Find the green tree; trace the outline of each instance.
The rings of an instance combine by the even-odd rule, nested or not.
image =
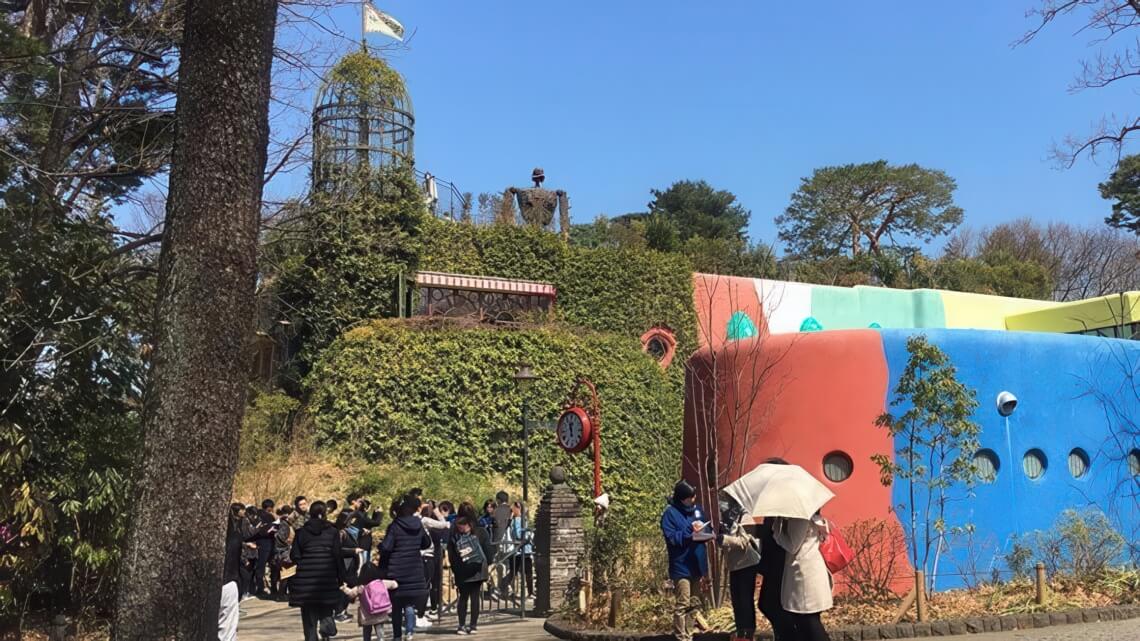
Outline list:
[[[0,629],[13,608],[48,597],[51,607],[107,605],[113,596],[115,570],[129,510],[129,466],[139,452],[141,391],[146,384],[146,338],[153,309],[154,243],[162,236],[154,229],[140,234],[117,228],[107,208],[132,196],[144,180],[166,170],[172,145],[181,2],[149,0],[137,2],[52,3],[43,1],[6,3],[0,26],[0,258],[0,498],[0,521],[16,524],[20,543],[1,552],[0,564],[12,578],[0,592]]]
[[[1112,214],[1105,218],[1105,222],[1112,227],[1128,230],[1136,234],[1140,234],[1140,153],[1123,157],[1108,179],[1099,185],[1100,196],[1105,199],[1116,200],[1112,204]]]
[[[648,205],[650,216],[659,216],[661,220],[670,223],[675,230],[677,239],[683,242],[695,237],[714,239],[740,239],[745,237],[744,229],[750,219],[750,212],[737,202],[736,196],[728,191],[715,189],[705,181],[682,180],[674,183],[665,190],[650,190],[654,199]]]
[[[1041,264],[1028,260],[1019,260],[1004,251],[993,251],[980,258],[967,258],[945,257],[934,264],[931,271],[932,285],[938,289],[1032,299],[1048,300],[1053,290],[1053,282],[1046,268]]]
[[[250,365],[244,346],[252,333],[260,209],[269,135],[270,78],[278,0],[190,0],[185,6],[177,108],[179,123],[171,162],[165,236],[160,257],[152,372],[145,397],[143,454],[135,470],[136,488],[116,600],[113,636],[118,641],[161,639],[185,641],[216,638],[221,591],[226,507],[231,499]],[[172,504],[200,519],[194,526],[175,533],[169,518]]]
[[[263,281],[276,320],[288,323],[302,375],[310,359],[348,327],[363,320],[396,316],[399,308],[399,277],[412,275],[419,261],[421,227],[429,215],[410,167],[396,166],[382,169],[367,179],[372,188],[351,190],[352,196],[346,200],[335,194],[314,193],[306,203],[296,205],[283,224],[268,236],[263,256]]]
[[[778,274],[778,266],[775,256],[770,247],[761,243],[751,246],[743,239],[722,239],[694,237],[684,243],[681,250],[690,260],[696,272],[733,276],[760,278],[775,278]]]
[[[969,524],[951,526],[947,521],[947,506],[981,479],[972,456],[979,446],[980,426],[970,419],[977,406],[976,392],[958,381],[955,368],[946,354],[923,335],[917,334],[907,340],[908,362],[896,385],[891,408],[906,408],[901,414],[884,413],[875,421],[878,426],[887,430],[896,446],[894,456],[885,453],[873,455],[872,459],[880,468],[882,484],[889,486],[896,480],[906,482],[906,502],[900,507],[909,514],[911,547],[910,552],[913,568],[926,570],[931,579],[931,554],[945,544],[948,534],[970,528]]]
[[[598,215],[592,223],[571,225],[569,242],[573,246],[594,249],[599,247],[610,246],[611,241],[609,229],[610,222],[605,215]]]
[[[825,258],[840,255],[856,256],[865,252],[880,254],[886,246],[908,247],[907,242],[925,242],[951,231],[962,221],[964,211],[952,201],[956,182],[942,171],[923,168],[915,164],[894,166],[882,160],[876,162],[826,167],[815,170],[811,178],[804,178],[784,214],[776,218],[779,236],[791,254],[806,258]]]
[[[153,308],[152,256],[120,250],[110,233],[112,223],[106,214],[67,216],[54,208],[34,217],[27,209],[0,208],[0,359],[0,520],[17,525],[21,543],[0,553],[0,564],[13,572],[8,599],[0,588],[0,624],[33,593],[46,594],[60,607],[72,603],[105,607],[113,593],[113,578],[129,510],[129,467],[139,453],[141,390],[145,383],[144,338]]]
[[[644,218],[644,234],[648,248],[665,252],[672,252],[677,250],[681,244],[680,234],[675,223],[660,213],[656,213]]]

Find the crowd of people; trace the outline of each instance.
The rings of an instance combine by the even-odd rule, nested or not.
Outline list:
[[[821,613],[832,607],[832,580],[820,550],[820,544],[828,535],[828,524],[817,511],[810,519],[774,517],[764,518],[758,526],[728,496],[721,496],[718,532],[712,531],[710,518],[696,502],[696,489],[683,479],[675,486],[672,499],[662,515],[661,528],[669,554],[669,573],[674,589],[673,634],[677,641],[692,641],[694,620],[699,607],[699,596],[708,580],[707,543],[715,541],[725,558],[737,641],[750,641],[755,636],[757,607],[771,625],[776,641],[827,641],[829,637],[821,621]],[[765,463],[787,465],[786,461],[776,458]],[[758,600],[756,586],[758,575],[761,580]]]
[[[425,499],[421,488],[414,488],[391,501],[386,514],[374,508],[367,497],[351,494],[343,506],[335,500],[311,501],[300,495],[289,504],[279,506],[271,499],[262,500],[261,507],[232,503],[227,529],[219,635],[221,641],[235,640],[241,601],[253,598],[288,600],[290,606],[300,608],[305,641],[319,641],[338,636],[337,625],[353,618],[348,612],[351,603],[357,600],[356,617],[364,641],[384,639],[383,628],[390,623],[393,639],[411,641],[416,633],[432,626],[444,609],[445,586],[453,586],[458,624],[456,635],[476,634],[485,584],[498,572],[498,581],[492,584],[489,597],[533,599],[533,543],[524,505],[501,491],[478,512],[472,503]],[[515,582],[525,583],[525,593],[515,594]]]

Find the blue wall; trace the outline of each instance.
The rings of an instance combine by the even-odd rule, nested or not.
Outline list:
[[[996,452],[1001,464],[995,482],[976,485],[972,497],[949,508],[948,524],[973,523],[976,527],[975,546],[979,548],[980,570],[1008,569],[1001,556],[1009,550],[1016,534],[1051,528],[1064,509],[1096,505],[1115,519],[1121,533],[1133,540],[1140,525],[1140,518],[1135,499],[1140,479],[1130,474],[1127,453],[1140,445],[1135,436],[1119,437],[1128,420],[1140,422],[1140,405],[1128,379],[1132,372],[1140,373],[1140,342],[1058,334],[979,330],[881,330],[889,374],[888,408],[895,395],[895,385],[908,360],[906,341],[912,334],[921,333],[947,353],[958,370],[958,380],[977,391],[979,406],[973,419],[982,426],[981,445]],[[940,559],[937,589],[961,586],[964,579],[951,575],[963,571],[967,551],[960,540]],[[1048,468],[1039,480],[1030,480],[1023,471],[1022,458],[1031,447],[1044,451]],[[1067,462],[1071,449],[1080,447],[1087,453],[1091,463],[1084,478],[1073,479]],[[1015,412],[1007,419],[997,413],[995,401],[999,391],[1010,391],[1020,400]],[[892,493],[901,524],[909,531],[910,513],[905,509],[906,485],[896,481]],[[908,408],[902,405],[889,411],[899,414]],[[1005,433],[1008,420],[1009,445]]]

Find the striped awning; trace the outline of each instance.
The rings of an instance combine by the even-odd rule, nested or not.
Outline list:
[[[536,296],[552,298],[556,298],[556,289],[553,284],[544,282],[435,272],[417,272],[416,277],[416,286],[421,287],[489,292],[527,296]]]

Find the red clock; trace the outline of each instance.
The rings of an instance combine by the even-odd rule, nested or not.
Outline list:
[[[563,449],[570,453],[577,453],[582,451],[590,445],[593,433],[594,426],[589,414],[586,410],[580,407],[569,407],[558,419],[556,432],[558,443]]]

